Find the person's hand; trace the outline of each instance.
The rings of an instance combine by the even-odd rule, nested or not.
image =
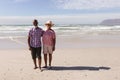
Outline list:
[[[29,47],[30,52],[31,51],[31,47]]]
[[[55,51],[55,47],[53,47],[53,51]]]

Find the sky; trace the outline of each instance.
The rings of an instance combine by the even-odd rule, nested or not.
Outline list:
[[[52,20],[54,23],[59,24],[97,24],[101,22],[101,21],[105,19],[109,19],[120,18],[120,0],[0,0],[0,24],[29,24],[31,23],[33,19],[38,19],[41,24],[48,20]]]

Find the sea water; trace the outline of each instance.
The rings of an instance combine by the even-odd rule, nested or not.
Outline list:
[[[66,24],[68,25],[64,24],[59,24],[61,25],[55,25],[52,27],[55,31],[58,37],[59,36],[69,36],[67,37],[72,36],[78,36],[93,35],[97,36],[100,35],[120,35],[120,26],[118,25],[111,26],[99,25],[92,25],[88,24],[84,25],[78,24],[68,24],[70,25]],[[9,37],[17,38],[24,37],[28,36],[28,33],[31,28],[35,26],[29,25],[1,25],[0,28],[0,39],[3,38],[11,38]],[[45,27],[41,25],[38,27],[40,27],[44,30],[46,30],[46,27]]]

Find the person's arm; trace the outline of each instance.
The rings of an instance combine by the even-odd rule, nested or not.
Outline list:
[[[28,36],[28,42],[29,50],[31,50],[30,41],[30,36]]]
[[[45,31],[43,29],[42,32],[42,36],[41,34],[42,38]]]
[[[28,36],[28,44],[29,50],[31,50],[30,41],[30,37],[31,31],[30,29]]]
[[[55,50],[56,38],[54,38],[53,41],[53,51],[55,51]]]
[[[56,36],[54,32],[53,43],[53,51],[55,51],[56,40]]]

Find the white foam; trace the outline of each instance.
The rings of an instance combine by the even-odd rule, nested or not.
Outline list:
[[[54,29],[57,34],[58,35],[62,35],[60,34],[64,35],[69,34],[67,35],[71,34],[78,35],[78,34],[82,35],[89,34],[93,35],[96,34],[94,35],[105,34],[119,34],[120,32],[120,26],[108,26],[94,25],[73,25],[69,24],[71,25],[56,25],[52,27]],[[27,36],[29,31],[33,26],[0,26],[0,34],[1,38],[0,36],[1,40],[2,38],[6,38],[10,36],[14,37],[16,36],[20,37],[21,36]],[[40,27],[44,30],[46,30],[46,27],[42,26],[38,26]]]
[[[9,38],[10,40],[23,45],[25,45],[27,44],[19,40],[15,39],[11,36],[9,36]]]

